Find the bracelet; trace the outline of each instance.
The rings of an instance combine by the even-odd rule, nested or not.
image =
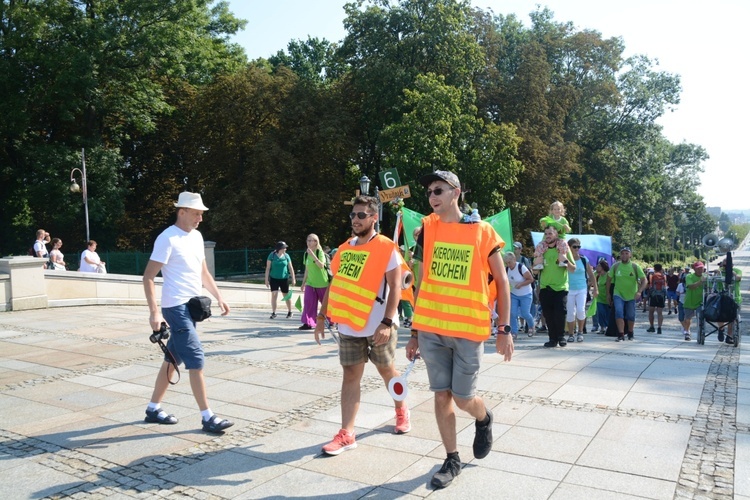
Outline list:
[[[327,317],[323,314],[318,314],[316,318],[318,320],[325,320],[326,318]]]
[[[418,330],[414,329],[412,329],[410,330],[411,336],[411,338],[418,338]]]

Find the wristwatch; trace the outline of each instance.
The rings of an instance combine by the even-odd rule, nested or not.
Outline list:
[[[510,326],[506,324],[507,325],[498,325],[498,333],[504,335],[509,335],[511,332],[511,328]]]
[[[388,327],[391,327],[393,322],[392,321],[390,318],[386,318],[384,317],[381,321],[381,323]]]

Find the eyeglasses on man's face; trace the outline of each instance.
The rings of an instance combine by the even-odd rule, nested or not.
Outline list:
[[[364,212],[351,212],[349,215],[350,219],[353,220],[357,218],[361,220],[367,219],[365,218],[375,215]]]
[[[453,190],[455,188],[445,188],[439,187],[432,190],[428,189],[426,192],[426,195],[429,199],[433,194],[437,196],[438,196],[442,195],[445,191],[449,190]]]

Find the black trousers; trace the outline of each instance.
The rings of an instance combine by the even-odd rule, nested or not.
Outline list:
[[[556,291],[549,287],[545,287],[540,290],[539,298],[543,313],[546,323],[550,342],[556,343],[565,338],[565,334],[568,291]]]

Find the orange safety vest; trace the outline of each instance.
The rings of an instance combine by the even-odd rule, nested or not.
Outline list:
[[[491,251],[497,247],[502,248],[505,244],[493,228],[486,222],[470,224],[440,222],[437,218],[424,218],[423,223],[424,244],[422,278],[417,298],[413,320],[413,328],[442,335],[467,339],[479,342],[487,339],[490,334],[491,311],[488,306],[490,295],[488,281],[489,267],[488,258]]]
[[[376,300],[383,300],[378,297],[382,292],[381,287],[385,274],[387,266],[391,258],[393,251],[398,249],[393,241],[383,235],[377,235],[366,244],[352,246],[348,241],[341,245],[332,260],[331,267],[334,274],[328,293],[328,309],[332,322],[347,325],[356,330],[360,330],[365,327]]]

